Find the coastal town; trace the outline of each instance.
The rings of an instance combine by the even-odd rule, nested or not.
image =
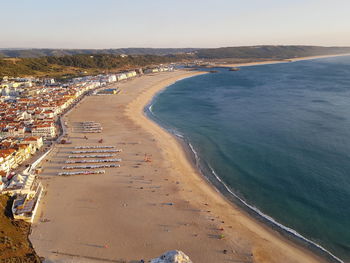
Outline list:
[[[87,95],[95,96],[120,93],[118,88],[109,88],[110,85],[146,74],[170,71],[174,70],[173,65],[160,65],[155,67],[137,69],[114,74],[107,74],[92,76],[77,77],[63,83],[51,78],[34,78],[4,77],[0,84],[0,179],[0,195],[5,194],[13,197],[12,212],[14,220],[22,220],[32,223],[35,217],[44,189],[38,177],[42,170],[40,164],[57,144],[68,144],[65,124],[61,118]],[[95,174],[104,173],[104,170],[90,171],[88,169],[115,167],[119,167],[119,164],[105,164],[103,165],[86,165],[78,167],[65,166],[66,170],[81,168],[88,171],[63,172],[56,175]],[[84,133],[101,132],[102,128],[88,123],[84,127]],[[91,148],[97,153],[104,152],[96,146]],[[81,153],[85,152],[77,149],[74,153]],[[105,162],[112,159],[102,159],[101,162]],[[85,163],[80,160],[72,163]],[[96,157],[106,157],[103,155],[96,155]],[[115,152],[118,150],[110,150],[107,152]]]
[[[0,263],[317,263],[350,263],[350,30],[350,0],[294,1],[230,1],[226,0],[206,1],[62,1],[1,1],[0,51]]]
[[[105,74],[75,78],[65,82],[48,78],[33,80],[6,77],[2,83],[1,145],[3,151],[0,202],[3,212],[0,218],[5,226],[0,234],[0,248],[4,258],[37,258],[29,262],[91,262],[145,262],[166,251],[161,258],[175,254],[182,257],[189,255],[194,262],[224,262],[228,260],[239,262],[256,262],[255,258],[264,257],[270,260],[273,251],[287,251],[277,256],[280,262],[289,262],[284,255],[293,254],[300,258],[307,258],[309,262],[325,262],[301,249],[282,246],[281,238],[247,216],[244,212],[230,203],[200,176],[194,165],[189,162],[182,146],[174,137],[152,121],[145,107],[152,112],[153,97],[167,87],[183,79],[199,75],[205,76],[206,71],[174,70],[174,65],[133,70],[115,74]],[[255,249],[267,244],[267,252]],[[48,127],[38,133],[37,128],[42,125]],[[258,233],[252,232],[251,229],[258,229]]]

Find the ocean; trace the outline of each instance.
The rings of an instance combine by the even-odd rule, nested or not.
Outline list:
[[[150,117],[167,129],[184,140],[192,150],[198,166],[206,177],[220,190],[233,201],[261,220],[280,231],[337,261],[337,258],[350,263],[350,56],[328,58],[276,64],[242,67],[240,71],[217,68],[218,73],[201,75],[179,81],[170,86],[155,97],[148,109]]]

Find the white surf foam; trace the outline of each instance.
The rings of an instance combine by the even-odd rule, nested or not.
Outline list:
[[[199,157],[196,151],[192,145],[193,144],[189,143],[188,144],[195,157],[196,163],[197,167],[198,166],[200,158]]]
[[[345,263],[329,251],[320,245],[308,239],[293,229],[290,228],[278,222],[273,218],[265,214],[257,208],[249,204],[243,199],[241,198],[230,189],[222,180],[217,174],[213,168],[208,164],[209,167],[212,173],[219,182],[224,186],[227,191],[247,207],[271,223],[289,233],[301,239],[306,242],[315,246],[319,249],[321,250],[340,263]],[[193,148],[192,146],[189,147]]]

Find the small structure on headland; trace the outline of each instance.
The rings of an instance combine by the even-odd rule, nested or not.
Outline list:
[[[192,263],[192,262],[188,256],[181,251],[175,250],[171,250],[173,251],[169,251],[163,254],[159,257],[151,260],[151,263]]]

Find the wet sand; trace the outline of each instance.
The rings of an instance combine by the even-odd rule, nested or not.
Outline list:
[[[33,226],[30,238],[38,255],[46,258],[47,262],[137,262],[143,258],[146,262],[168,250],[178,249],[183,251],[195,262],[315,262],[325,261],[282,237],[278,233],[263,225],[229,202],[211,186],[202,177],[187,158],[183,148],[175,138],[146,117],[143,111],[144,107],[156,93],[177,80],[201,73],[195,72],[178,71],[144,76],[125,82],[116,84],[122,91],[117,95],[87,97],[64,118],[68,122],[69,138],[73,144],[56,146],[48,162],[44,163],[44,170],[41,177],[47,192],[42,201],[39,213]],[[63,177],[57,175],[74,146],[89,145],[97,145],[100,138],[104,140],[103,145],[112,145],[124,150],[116,155],[123,160],[120,168],[106,169],[106,174]],[[83,139],[84,134],[78,132],[77,123],[83,121],[99,121],[103,127],[103,134],[87,134],[88,140]]]

